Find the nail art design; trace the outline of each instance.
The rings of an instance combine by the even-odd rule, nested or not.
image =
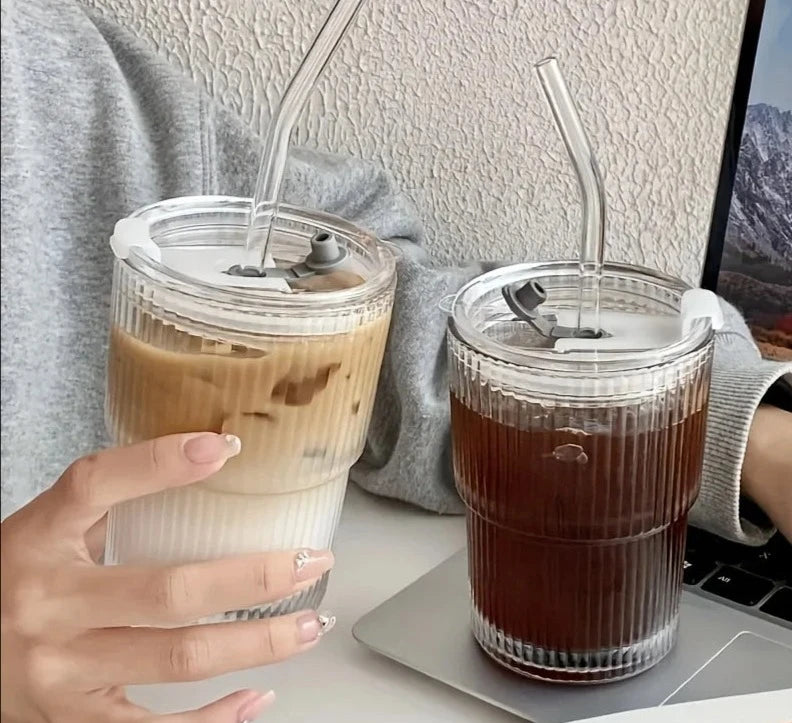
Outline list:
[[[332,554],[327,550],[319,550],[303,549],[294,554],[294,574],[296,581],[303,581],[312,579],[318,577],[332,567]]]
[[[323,612],[318,614],[318,619],[321,629],[319,633],[319,637],[323,636],[335,626],[337,617],[327,610]]]
[[[241,451],[242,446],[241,439],[235,435],[231,434],[224,434],[224,440],[229,451],[229,456],[232,457],[238,455]]]
[[[311,556],[309,552],[305,550],[301,550],[296,554],[295,559],[295,568],[298,573],[312,560]]]

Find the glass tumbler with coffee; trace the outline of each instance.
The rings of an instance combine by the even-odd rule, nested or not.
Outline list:
[[[254,199],[214,196],[178,198],[144,207],[118,223],[111,244],[115,254],[106,407],[107,428],[116,444],[127,444],[172,433],[210,431],[240,437],[242,452],[206,481],[124,503],[110,511],[105,562],[111,564],[173,564],[281,549],[330,547],[339,518],[349,470],[363,450],[387,336],[395,286],[395,259],[387,244],[341,217],[281,203],[280,192],[291,130],[312,88],[364,0],[338,0],[289,86],[271,122]],[[219,615],[220,620],[247,619],[318,607],[327,585],[327,575],[315,585],[286,600]]]
[[[519,264],[498,269],[473,280],[456,295],[448,324],[453,460],[457,488],[466,506],[472,632],[483,650],[500,664],[526,676],[554,682],[589,683],[619,680],[649,669],[666,655],[676,640],[687,514],[699,491],[714,331],[722,321],[715,296],[655,271],[628,265],[603,263],[604,204],[599,173],[575,109],[553,62],[539,68],[553,111],[580,179],[585,208],[580,261]]]

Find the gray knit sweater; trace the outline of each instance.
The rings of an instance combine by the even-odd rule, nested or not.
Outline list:
[[[212,104],[185,78],[123,30],[89,14],[73,0],[3,0],[2,9],[2,483],[3,517],[49,485],[72,459],[106,443],[102,407],[112,257],[107,241],[115,221],[139,206],[168,197],[196,194],[248,195],[254,184],[260,140],[225,110]],[[332,211],[401,244],[404,251],[392,330],[366,453],[353,472],[353,480],[372,492],[402,499],[441,513],[463,511],[453,485],[448,445],[449,429],[444,343],[445,317],[437,302],[481,271],[481,263],[457,268],[437,268],[422,250],[422,227],[413,206],[380,169],[367,162],[296,150],[292,154],[283,196],[290,203]],[[739,315],[728,309],[729,330],[718,335],[703,488],[693,516],[695,522],[734,539],[760,542],[768,533],[740,518],[739,473],[752,414],[765,390],[789,367],[762,361]]]

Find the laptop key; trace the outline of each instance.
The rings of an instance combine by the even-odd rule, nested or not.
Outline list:
[[[780,564],[780,575],[779,579],[786,581],[787,585],[792,585],[792,543],[784,538],[781,533],[777,533],[769,543],[769,547]]]
[[[740,566],[744,569],[761,576],[769,578],[773,580],[781,580],[788,579],[790,571],[792,571],[792,559],[788,559],[783,550],[767,547],[757,551],[746,559],[741,562]]]
[[[697,558],[695,556],[684,561],[683,583],[689,585],[695,585],[716,569],[717,563],[710,559]]]
[[[756,604],[770,592],[774,586],[772,581],[733,567],[728,566],[720,569],[702,584],[702,589],[746,606],[752,606]]]
[[[713,551],[719,562],[726,564],[738,564],[746,555],[747,550],[746,546],[736,543],[719,539]]]
[[[761,606],[760,610],[770,615],[792,622],[792,588],[784,587],[778,590]]]

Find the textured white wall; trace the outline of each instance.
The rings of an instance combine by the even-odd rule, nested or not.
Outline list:
[[[707,232],[746,0],[370,0],[314,96],[297,135],[298,142],[375,159],[390,169],[422,210],[435,256],[448,260],[466,257],[543,258],[575,255],[578,236],[579,208],[575,183],[532,70],[533,62],[549,54],[558,54],[592,137],[606,178],[609,207],[608,257],[659,267],[693,281],[697,276]],[[217,98],[238,111],[253,128],[264,129],[278,95],[331,3],[322,0],[84,0],[119,19],[185,68]]]

